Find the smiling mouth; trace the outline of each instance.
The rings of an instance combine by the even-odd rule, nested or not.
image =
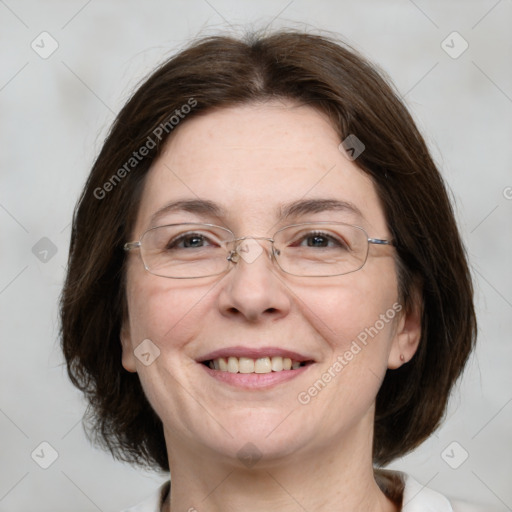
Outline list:
[[[223,372],[249,374],[253,373],[260,374],[285,371],[292,371],[302,367],[313,363],[315,361],[297,361],[287,357],[276,356],[256,358],[240,357],[231,356],[229,357],[221,357],[201,362],[211,369]]]

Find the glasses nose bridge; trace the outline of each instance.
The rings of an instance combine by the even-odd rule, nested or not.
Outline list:
[[[234,238],[227,243],[234,244],[234,248],[230,250],[228,248],[229,253],[227,259],[234,263],[238,263],[241,256],[242,258],[241,252],[248,252],[252,250],[246,249],[245,251],[241,249],[244,241],[249,240],[261,240],[270,242],[271,246],[270,251],[266,251],[268,255],[271,260],[276,255],[275,253],[279,254],[279,251],[276,249],[274,244],[275,242],[274,238],[268,237],[245,236]],[[247,261],[249,261],[249,257],[242,257]],[[262,248],[261,251],[266,250]]]
[[[231,242],[236,242],[250,239],[257,240],[265,240],[269,241],[273,244],[274,243],[274,239],[270,237],[261,237],[249,236],[245,236],[243,237],[238,237],[231,240]]]

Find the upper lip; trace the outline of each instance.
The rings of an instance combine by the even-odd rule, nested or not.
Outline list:
[[[240,346],[234,346],[213,351],[197,359],[198,362],[202,363],[206,361],[214,360],[222,357],[227,358],[231,356],[239,358],[244,357],[255,359],[266,357],[272,357],[276,356],[287,357],[295,361],[301,362],[314,361],[312,357],[293,351],[277,347],[270,347],[252,348]]]

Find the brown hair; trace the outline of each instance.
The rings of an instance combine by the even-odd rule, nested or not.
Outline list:
[[[396,370],[388,370],[376,400],[374,462],[382,465],[415,448],[437,428],[444,413],[451,388],[461,372],[475,341],[476,328],[471,277],[445,185],[413,120],[396,93],[376,69],[344,44],[323,36],[284,31],[264,36],[251,35],[243,40],[220,36],[201,39],[160,66],[139,88],[118,115],[91,172],[74,213],[67,277],[61,299],[62,345],[71,381],[84,392],[89,402],[88,426],[90,435],[120,459],[169,470],[162,423],[146,399],[137,375],[124,370],[121,364],[120,330],[125,306],[124,266],[125,254],[122,247],[131,233],[145,176],[176,125],[170,116],[178,116],[181,122],[213,108],[286,97],[311,106],[328,115],[341,140],[353,133],[367,146],[355,163],[371,177],[381,199],[391,234],[396,241],[400,296],[407,308],[413,307],[412,294],[420,289],[422,308],[422,332],[420,346],[411,361]],[[142,159],[130,160],[143,146],[150,148]],[[184,105],[192,106],[184,118]]]

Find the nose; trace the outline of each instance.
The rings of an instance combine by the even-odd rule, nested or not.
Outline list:
[[[222,281],[224,283],[218,299],[220,312],[225,316],[243,321],[256,322],[275,319],[286,315],[290,311],[291,301],[289,295],[276,266],[272,260],[272,248],[270,242],[267,249],[263,240],[272,241],[267,238],[246,238],[240,239],[237,246],[227,258],[235,264]]]

